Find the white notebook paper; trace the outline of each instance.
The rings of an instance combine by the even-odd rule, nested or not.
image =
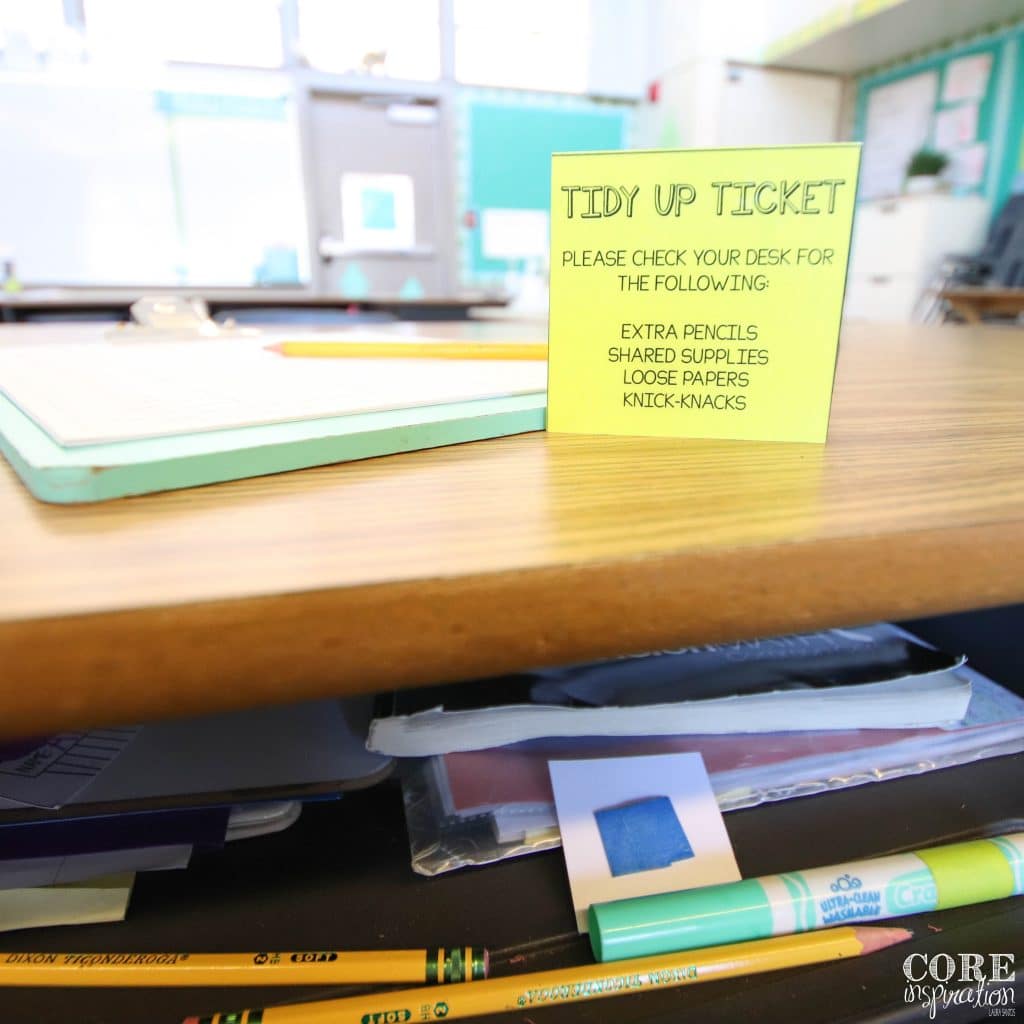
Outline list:
[[[818,689],[783,690],[721,698],[639,706],[576,708],[535,705],[510,705],[462,711],[446,711],[439,707],[409,715],[374,719],[367,742],[367,749],[392,756],[428,756],[458,751],[478,750],[546,737],[605,736],[656,736],[776,732],[796,730],[901,729],[949,725],[964,718],[971,698],[971,681],[952,670],[867,684]]]
[[[285,357],[265,350],[272,338],[251,339],[136,342],[115,341],[39,343],[0,346],[0,391],[60,444],[69,447],[443,404],[542,392],[546,389],[546,362],[538,361],[399,359],[364,360]]]

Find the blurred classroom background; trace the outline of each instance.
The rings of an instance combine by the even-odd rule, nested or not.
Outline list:
[[[552,151],[769,145],[859,140],[865,144],[846,316],[888,321],[973,316],[936,297],[942,285],[1024,287],[1024,209],[1006,200],[1024,189],[1024,2],[1018,0],[632,0],[518,0],[147,0],[0,0],[0,311],[6,319],[38,318],[74,307],[113,316],[121,296],[171,289],[243,302],[249,293],[291,304],[312,300],[357,304],[386,299],[410,310],[444,300],[504,302],[518,315],[544,317],[547,298],[549,158]],[[1000,239],[991,226],[1004,210]]]

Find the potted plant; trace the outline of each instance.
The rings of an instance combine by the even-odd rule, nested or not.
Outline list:
[[[913,154],[908,165],[905,186],[905,192],[912,193],[931,192],[937,190],[941,174],[950,161],[946,154],[926,148],[922,148]]]

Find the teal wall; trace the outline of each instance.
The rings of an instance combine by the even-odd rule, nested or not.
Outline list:
[[[476,227],[462,227],[462,278],[468,283],[482,283],[499,279],[512,268],[507,261],[487,259],[481,251],[480,214],[487,208],[550,210],[551,155],[556,152],[614,150],[627,147],[632,109],[629,105],[602,103],[564,96],[467,90],[460,97],[459,138],[459,214],[471,211],[476,215]]]
[[[858,82],[854,137],[863,141],[868,100],[872,90],[918,73],[936,70],[940,77],[936,110],[944,108],[941,98],[948,64],[957,58],[991,52],[993,61],[986,93],[980,104],[977,140],[988,144],[988,162],[983,186],[970,190],[985,195],[996,210],[1010,192],[1024,189],[1024,47],[1024,23],[1021,23],[877,73],[862,77]]]
[[[1015,62],[1013,81],[1013,96],[1014,100],[1009,118],[1007,137],[1007,153],[1003,165],[999,185],[999,195],[1004,197],[1012,192],[1024,192],[1024,25],[1017,28],[1015,52],[1011,54]]]

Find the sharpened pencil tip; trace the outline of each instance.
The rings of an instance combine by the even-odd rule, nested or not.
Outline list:
[[[892,927],[857,927],[855,930],[857,938],[862,944],[864,954],[871,953],[882,949],[914,938],[914,932],[909,929]]]
[[[273,343],[265,346],[265,350],[279,354],[283,354],[283,345],[280,343]],[[189,1024],[186,1021],[185,1024]]]

